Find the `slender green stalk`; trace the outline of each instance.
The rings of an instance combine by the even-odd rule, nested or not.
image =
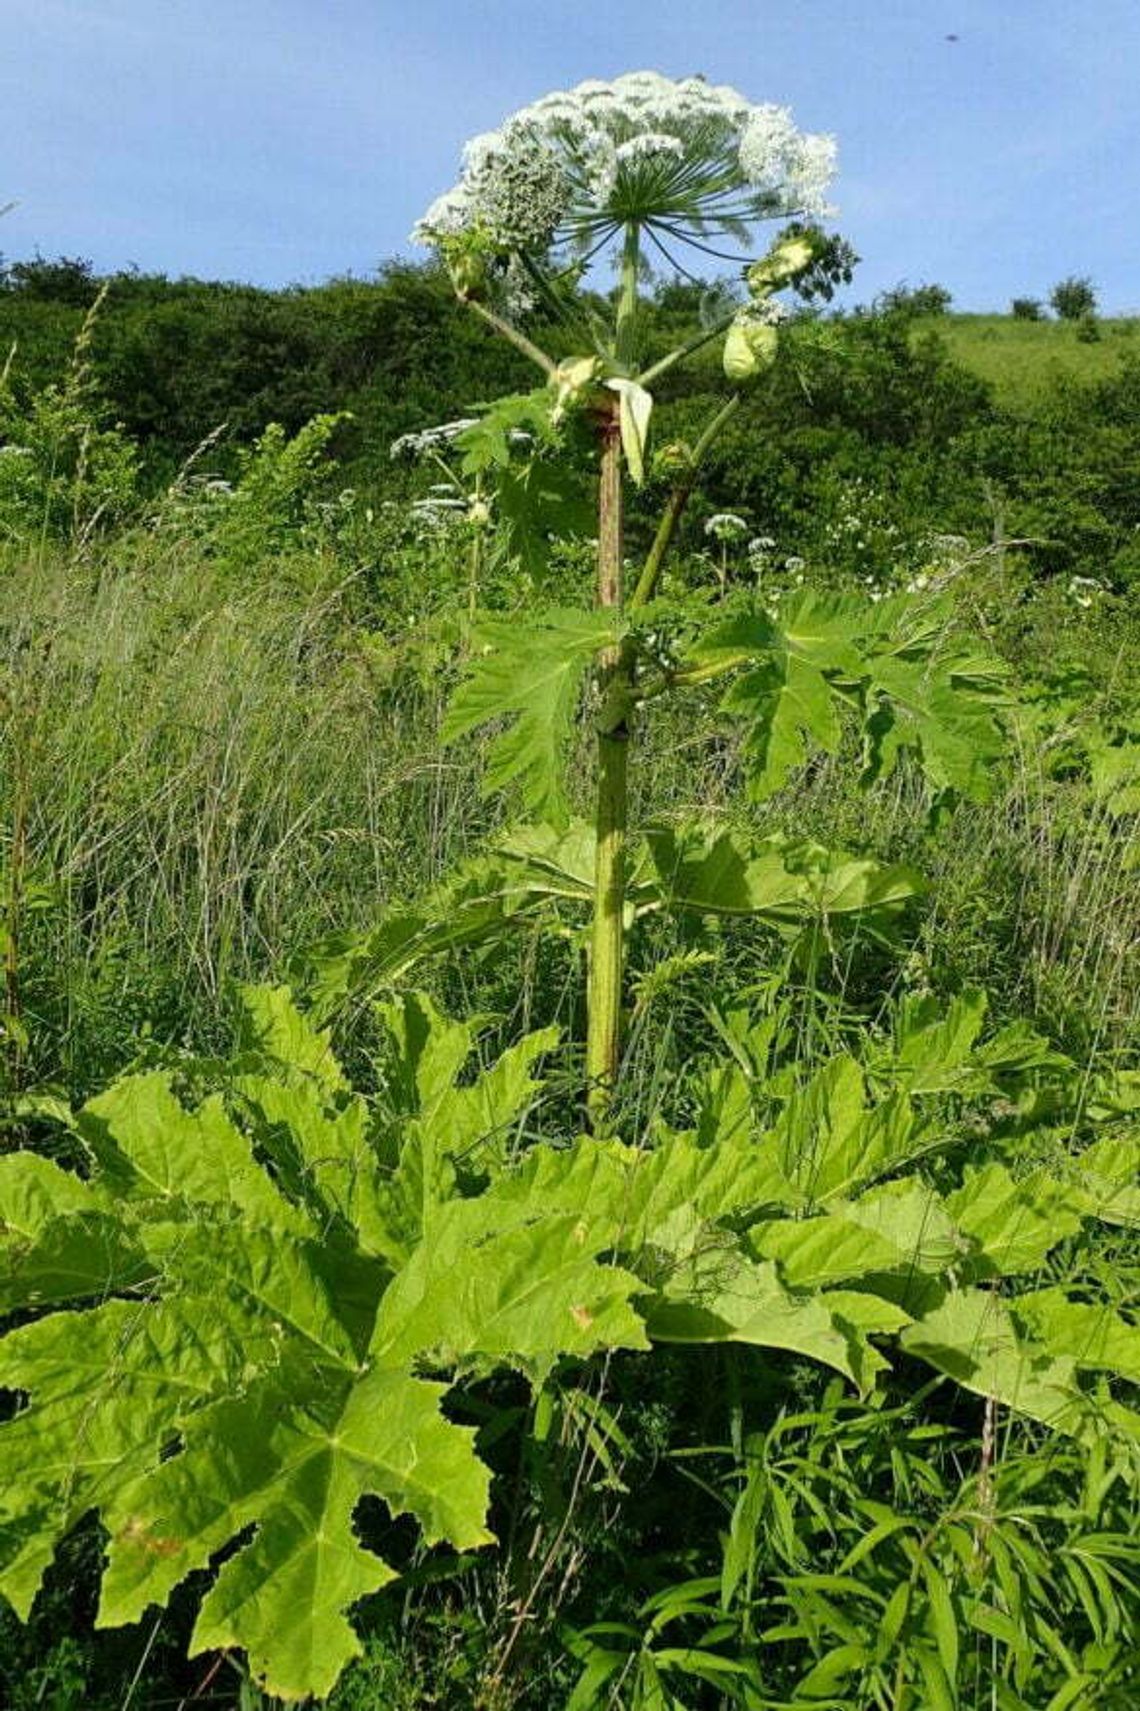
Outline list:
[[[484,304],[472,297],[462,298],[474,312],[497,332],[543,371],[549,377],[555,373],[556,363],[530,339]]]
[[[640,267],[640,232],[636,223],[632,223],[625,229],[617,309],[615,352],[618,362],[624,365],[631,364],[634,351],[638,298],[637,290]]]
[[[646,387],[677,364],[726,332],[735,316],[735,310],[683,345],[672,350],[637,377],[638,383]]]
[[[636,586],[628,604],[631,609],[646,604],[655,593],[665,559],[697,479],[704,456],[722,429],[739,407],[740,399],[738,394],[731,397],[706,426],[692,451],[682,477],[674,487],[662,516]]]

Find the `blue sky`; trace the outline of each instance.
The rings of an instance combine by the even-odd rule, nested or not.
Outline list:
[[[1140,0],[795,0],[251,0],[3,0],[0,69],[0,201],[18,204],[0,222],[0,251],[9,258],[63,253],[90,257],[101,271],[123,266],[279,284],[371,271],[383,258],[412,252],[406,234],[423,207],[454,179],[461,142],[547,90],[640,67],[734,83],[751,99],[790,103],[802,128],[835,132],[840,144],[837,223],[864,257],[854,295],[860,301],[899,281],[945,283],[962,309],[1004,308],[1012,294],[1042,295],[1066,273],[1090,274],[1107,312],[1140,309]]]

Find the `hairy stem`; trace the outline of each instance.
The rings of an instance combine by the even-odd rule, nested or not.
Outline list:
[[[628,807],[627,777],[629,730],[623,708],[628,700],[618,679],[629,670],[617,645],[603,650],[597,663],[602,708],[619,707],[619,717],[601,717],[597,735],[596,851],[588,1003],[587,1052],[587,1102],[592,1125],[596,1130],[605,1124],[617,1075],[621,1041],[621,1006],[624,947],[625,860]],[[622,609],[623,525],[622,457],[619,401],[616,396],[606,403],[600,422],[601,451],[596,602],[600,608]],[[625,233],[616,322],[615,353],[620,364],[632,358],[640,255],[638,227],[631,225]]]
[[[628,727],[624,720],[617,724],[602,720],[597,735],[596,849],[588,1008],[587,1059],[588,1107],[593,1125],[599,1127],[608,1109],[618,1067],[623,963]],[[603,421],[599,509],[599,537],[597,571],[597,605],[620,609],[622,596],[622,484],[619,404],[615,397]],[[619,649],[611,646],[598,657],[599,685],[603,706],[609,703],[615,675],[623,669]]]

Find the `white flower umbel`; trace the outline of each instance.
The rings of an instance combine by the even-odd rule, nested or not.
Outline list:
[[[704,531],[706,535],[723,542],[739,539],[748,533],[748,526],[744,519],[734,513],[718,513],[709,517],[704,524]]]
[[[414,461],[444,448],[465,431],[477,424],[478,418],[470,417],[440,424],[400,436],[390,444],[390,457],[394,460],[408,459]]]
[[[440,245],[470,234],[492,253],[526,252],[539,259],[559,244],[590,251],[631,224],[663,240],[699,241],[720,235],[744,243],[754,221],[774,217],[825,213],[825,193],[836,163],[832,138],[798,132],[787,107],[752,104],[737,90],[696,77],[674,80],[646,70],[548,95],[510,116],[499,130],[481,135],[466,146],[460,182],[431,206],[412,234],[418,241]]]

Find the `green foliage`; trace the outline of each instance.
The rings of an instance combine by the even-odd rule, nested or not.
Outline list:
[[[11,1305],[25,1312],[0,1345],[0,1381],[30,1398],[0,1435],[9,1494],[2,1590],[26,1616],[58,1540],[94,1508],[110,1533],[100,1623],[133,1622],[236,1539],[202,1602],[191,1649],[242,1647],[269,1691],[291,1699],[328,1691],[360,1644],[344,1613],[395,1574],[352,1530],[360,1499],[370,1494],[417,1521],[425,1541],[467,1550],[487,1542],[488,1470],[440,1406],[455,1379],[508,1367],[543,1383],[559,1362],[606,1349],[730,1341],[803,1354],[869,1389],[887,1363],[871,1339],[901,1330],[900,1347],[971,1390],[1082,1441],[1140,1431],[1137,1414],[1076,1382],[1079,1370],[1136,1376],[1136,1331],[1107,1307],[1057,1289],[1003,1299],[972,1281],[1024,1276],[1093,1215],[1120,1216],[1128,1163],[1099,1152],[1093,1171],[1014,1177],[994,1163],[947,1194],[913,1170],[942,1141],[901,1088],[870,1104],[858,1065],[838,1057],[796,1090],[758,1132],[719,1117],[707,1137],[662,1133],[652,1148],[586,1141],[512,1157],[502,1138],[539,1090],[529,1068],[554,1043],[549,1031],[521,1042],[470,1085],[458,1080],[475,1038],[418,996],[383,1011],[394,1049],[389,1118],[350,1091],[325,1035],[312,1031],[279,988],[250,993],[248,1046],[222,1095],[188,1109],[164,1072],[130,1076],[87,1104],[75,1126],[91,1170],[86,1179],[25,1151],[0,1160],[0,1198]],[[927,1062],[940,1025],[960,1065],[977,1054],[954,1025],[925,1023]],[[700,1679],[742,1673],[714,1658],[684,1665]],[[914,1026],[899,1067],[914,1080]],[[682,1667],[668,1650],[638,1668]]]
[[[912,752],[935,788],[977,795],[992,786],[991,769],[1004,748],[993,710],[1000,697],[1000,663],[953,635],[948,607],[900,596],[875,604],[848,597],[823,598],[806,589],[786,599],[775,622],[760,616],[726,622],[700,639],[676,670],[679,681],[697,681],[733,668],[742,670],[723,698],[722,708],[745,721],[751,788],[758,799],[773,794],[808,757],[810,744],[835,753],[843,731],[842,709],[853,707],[863,727],[867,777],[887,777],[904,749]]]
[[[196,1623],[194,1648],[242,1646],[271,1691],[293,1698],[327,1691],[358,1646],[344,1609],[392,1578],[392,1570],[353,1538],[351,1518],[366,1492],[417,1518],[425,1538],[467,1549],[486,1542],[487,1473],[474,1454],[471,1433],[440,1414],[447,1385],[414,1376],[417,1365],[475,1368],[507,1362],[540,1373],[559,1356],[645,1339],[625,1300],[634,1280],[597,1260],[602,1246],[575,1217],[513,1214],[501,1231],[485,1199],[474,1230],[456,1207],[420,1195],[419,1230],[410,1235],[406,1184],[412,1169],[423,1184],[425,1139],[457,1057],[445,1024],[423,1010],[431,1051],[415,1030],[422,1117],[385,1190],[360,1103],[345,1103],[324,1045],[275,994],[254,996],[254,1025],[276,1054],[300,1041],[298,1063],[267,1056],[264,1071],[237,1082],[249,1130],[237,1128],[217,1097],[188,1112],[160,1074],[129,1078],[87,1105],[78,1127],[95,1169],[87,1182],[26,1153],[2,1161],[3,1219],[12,1297],[32,1306],[69,1299],[75,1307],[11,1330],[3,1344],[0,1380],[33,1398],[3,1433],[10,1492],[3,1591],[26,1614],[58,1536],[95,1506],[112,1536],[99,1616],[105,1625],[133,1621],[252,1524],[258,1531],[219,1572]],[[482,1118],[495,1126],[533,1091],[514,1055],[490,1086],[465,1091],[469,1141],[482,1140]],[[408,1264],[390,1269],[394,1244],[408,1242]],[[37,1469],[22,1491],[11,1484],[20,1465]]]
[[[614,612],[552,609],[528,627],[502,620],[482,624],[475,633],[473,658],[469,673],[453,696],[441,733],[444,743],[451,743],[503,715],[514,720],[491,744],[484,784],[488,792],[518,781],[525,807],[557,824],[566,822],[562,763],[584,678],[597,649],[617,639]]]
[[[327,1679],[346,1655],[334,1704],[833,1704],[842,1711],[942,1703],[1130,1708],[1136,1699],[1135,368],[1115,322],[1094,347],[1073,326],[942,316],[939,337],[896,315],[792,322],[778,358],[735,415],[679,533],[668,596],[621,634],[639,706],[586,689],[594,647],[573,631],[591,559],[574,414],[549,438],[551,392],[520,397],[513,357],[470,335],[438,281],[416,269],[298,294],[120,280],[95,324],[87,360],[114,414],[145,434],[146,486],[165,485],[179,455],[225,419],[234,425],[158,502],[106,544],[88,491],[75,545],[0,552],[0,940],[16,971],[4,996],[2,1555],[23,1604],[60,1535],[30,1627],[0,1613],[0,1698],[95,1707],[234,1693],[230,1675],[248,1645],[258,1667],[285,1684]],[[627,1051],[611,1140],[584,1143],[552,1023],[574,1038],[596,849],[581,802],[585,721],[633,714],[646,749],[626,881],[632,940]],[[500,482],[498,547],[479,580],[492,650],[472,656],[458,530],[430,535],[408,511],[416,477],[375,468],[375,441],[509,387],[502,444],[471,479]],[[0,292],[0,323],[19,333],[18,410],[63,369],[91,284],[74,268]],[[439,706],[454,671],[477,681],[510,799],[540,803],[552,775],[562,787],[560,824],[499,827],[477,792],[481,742],[438,748]],[[708,562],[695,546],[709,507],[737,509],[772,540],[745,560],[712,623]],[[695,442],[710,411],[714,357],[655,382],[654,432]],[[314,1022],[277,985],[253,993],[225,1062],[235,977],[278,980],[286,958],[338,925],[310,960]],[[639,328],[648,361],[694,326],[699,289],[664,291]],[[632,497],[629,550],[645,544],[662,483],[692,471],[666,447]],[[168,1613],[92,1633],[109,1522],[106,1609]],[[567,675],[531,606],[572,616]],[[234,1655],[180,1662],[203,1594],[199,1638]],[[759,806],[740,806],[741,748],[752,743]],[[1012,662],[1017,706],[973,630]],[[1001,405],[948,354],[1017,392]],[[69,1105],[127,1066],[74,1126]],[[315,410],[356,412],[329,440]],[[52,529],[74,540],[65,492]],[[493,1532],[501,1544],[468,1552],[458,1542]]]
[[[291,437],[280,424],[271,424],[253,447],[243,456],[235,485],[216,494],[205,493],[204,545],[224,560],[243,567],[283,551],[292,544],[304,523],[313,521],[312,500],[320,482],[330,441],[346,417],[329,413],[316,416]]]
[[[118,428],[108,423],[106,408],[90,370],[90,346],[101,299],[96,298],[82,324],[65,378],[30,393],[19,389],[13,353],[0,376],[0,533],[31,544],[47,536],[58,535],[81,542],[97,528],[121,521],[137,501],[138,453]]]
[[[880,294],[876,304],[883,312],[911,316],[943,315],[947,312],[952,301],[952,293],[945,287],[935,284],[924,284],[914,287],[901,284]]]
[[[1127,1707],[1135,1690],[1135,1654],[1131,1639],[1140,1591],[1127,1451],[1099,1453],[1089,1461],[1056,1444],[1048,1458],[1014,1435],[992,1462],[962,1467],[960,1434],[949,1424],[926,1423],[913,1404],[871,1415],[843,1402],[834,1388],[822,1408],[794,1412],[745,1440],[725,1498],[730,1512],[719,1583],[723,1619],[716,1638],[727,1661],[760,1657],[760,1692],[741,1702],[773,1709],[809,1703],[850,1711],[883,1706],[946,1707],[976,1704]]]
[[[1086,277],[1069,276],[1055,285],[1050,292],[1049,303],[1061,320],[1078,321],[1095,314],[1096,306],[1096,294],[1091,280]]]
[[[470,861],[426,895],[409,903],[393,902],[366,934],[338,934],[307,953],[307,992],[324,1018],[401,983],[432,959],[466,946],[501,947],[505,939],[528,929],[562,937],[567,919],[580,922],[592,899],[596,838],[590,823],[574,817],[558,829],[548,824],[514,827],[498,839],[488,854]],[[923,892],[921,876],[905,863],[881,863],[775,833],[758,839],[691,820],[678,825],[651,823],[630,850],[625,904],[633,929],[663,914],[725,919],[748,917],[792,938],[817,930],[836,933],[845,917],[854,917],[868,929],[886,928],[900,907]]]

